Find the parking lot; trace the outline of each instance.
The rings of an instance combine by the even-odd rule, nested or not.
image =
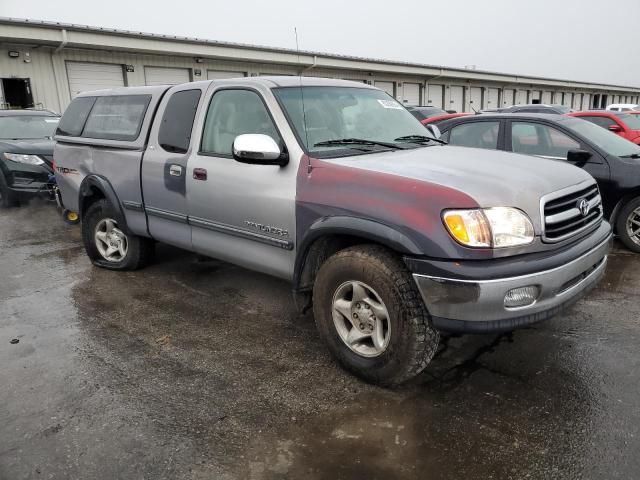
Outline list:
[[[43,478],[263,479],[518,478],[637,478],[640,474],[640,302],[640,257],[617,247],[611,256],[607,274],[600,286],[571,310],[550,321],[512,334],[444,338],[435,360],[417,379],[399,389],[387,390],[365,384],[339,368],[320,342],[311,315],[301,317],[295,313],[288,283],[161,245],[154,265],[138,272],[118,273],[92,267],[81,246],[80,229],[62,224],[53,205],[35,202],[31,206],[0,211],[0,478],[9,480]]]

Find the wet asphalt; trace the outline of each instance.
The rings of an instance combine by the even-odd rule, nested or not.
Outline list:
[[[444,338],[436,358],[422,375],[401,389],[387,390],[368,385],[339,369],[320,342],[311,316],[297,315],[286,282],[160,245],[155,264],[139,272],[116,273],[93,267],[83,252],[79,228],[64,225],[51,204],[35,203],[27,207],[0,211],[0,479],[367,479],[585,479],[640,478],[640,258],[619,247],[613,251],[604,283],[573,308],[551,321],[509,334]]]

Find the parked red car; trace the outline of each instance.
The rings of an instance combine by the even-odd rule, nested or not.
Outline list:
[[[595,111],[584,111],[569,113],[568,115],[581,118],[609,130],[626,139],[636,144],[640,144],[640,116],[626,112],[621,112],[601,110]]]
[[[410,106],[406,109],[411,113],[424,125],[437,123],[441,121],[467,115],[471,115],[471,113],[458,113],[454,111],[446,111],[438,107],[426,106]]]
[[[420,121],[423,125],[432,124],[436,124],[445,120],[464,116],[475,115],[472,113],[449,113],[445,114],[434,116]]]

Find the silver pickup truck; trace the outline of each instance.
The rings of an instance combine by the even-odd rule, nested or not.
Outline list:
[[[72,100],[57,129],[54,159],[64,207],[80,213],[85,250],[95,265],[116,270],[138,269],[151,260],[155,242],[163,242],[292,281],[296,302],[303,310],[312,307],[319,332],[331,351],[346,368],[369,381],[388,386],[402,382],[422,371],[436,352],[440,331],[476,333],[509,330],[546,319],[578,299],[603,276],[611,240],[611,228],[602,218],[601,197],[593,177],[564,161],[535,159],[516,154],[444,145],[400,104],[385,93],[366,84],[337,80],[289,77],[264,77],[196,82],[173,86],[135,87],[85,93]]]

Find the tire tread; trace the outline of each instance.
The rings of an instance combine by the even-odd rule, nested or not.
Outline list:
[[[405,382],[418,374],[426,368],[436,352],[439,340],[439,332],[432,327],[430,317],[419,292],[408,269],[397,254],[379,245],[358,245],[340,251],[328,258],[319,271],[318,276],[323,275],[323,270],[329,270],[337,263],[352,259],[363,265],[370,265],[383,271],[385,276],[390,279],[398,298],[394,299],[402,306],[409,326],[412,339],[412,345],[408,361],[404,364],[402,370],[395,372],[392,378],[384,378],[375,379],[376,383],[388,386],[394,386]],[[319,316],[315,314],[317,323]]]

